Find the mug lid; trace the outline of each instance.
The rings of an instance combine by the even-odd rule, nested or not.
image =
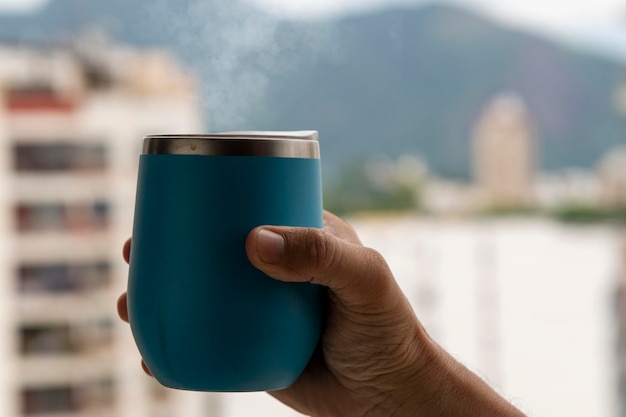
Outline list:
[[[143,147],[143,154],[164,154],[187,155],[263,156],[276,157],[320,159],[317,131],[235,131],[209,134],[181,134],[149,135],[144,138]]]

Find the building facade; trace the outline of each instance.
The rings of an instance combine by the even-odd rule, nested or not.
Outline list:
[[[126,286],[127,268],[121,258],[121,246],[131,233],[137,163],[143,135],[154,133],[201,132],[203,128],[194,80],[168,56],[158,51],[140,51],[88,41],[78,46],[49,47],[0,44],[0,270],[4,279],[0,280],[0,407],[0,416],[128,417],[207,416],[208,402],[202,398],[166,390],[143,374],[129,328],[118,320],[114,302]]]

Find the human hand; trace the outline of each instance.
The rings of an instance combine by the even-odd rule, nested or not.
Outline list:
[[[492,416],[517,417],[523,415],[500,397],[481,380],[453,359],[428,337],[381,255],[362,245],[353,229],[338,217],[326,212],[324,216],[324,229],[266,226],[259,227],[251,231],[246,242],[246,250],[253,265],[275,279],[290,282],[310,282],[328,287],[328,303],[325,325],[318,349],[299,379],[291,387],[269,393],[298,411],[307,415],[324,417],[427,416]],[[127,321],[126,298],[124,293],[117,302],[120,316]],[[131,246],[128,241],[124,248],[124,257],[128,261]]]

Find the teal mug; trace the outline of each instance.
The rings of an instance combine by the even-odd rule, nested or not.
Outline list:
[[[209,135],[167,135],[146,137],[140,159],[128,284],[128,313],[133,336],[146,365],[161,384],[172,388],[203,391],[265,391],[286,388],[298,378],[315,350],[321,330],[323,292],[321,287],[307,283],[285,283],[270,278],[252,266],[245,253],[245,238],[253,228],[260,225],[322,227],[322,209],[319,149],[316,132],[235,132]]]

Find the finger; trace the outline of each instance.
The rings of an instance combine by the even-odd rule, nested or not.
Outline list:
[[[127,293],[124,293],[118,298],[117,305],[118,314],[122,320],[128,322],[127,301]],[[147,375],[152,376],[152,374],[143,360],[142,360],[141,364],[142,368]]]
[[[123,248],[123,256],[124,260],[128,263],[130,258],[131,240],[132,239],[129,239],[124,243]]]
[[[129,321],[128,315],[127,302],[127,293],[123,293],[118,299],[117,304],[117,309],[119,317],[124,321],[127,322]]]
[[[399,289],[385,261],[379,253],[371,249],[340,239],[324,229],[269,226],[262,226],[251,231],[246,242],[246,250],[249,258],[253,265],[273,278],[290,282],[310,282],[328,287],[346,304],[366,306],[371,310],[376,305],[392,302],[399,294]]]
[[[144,372],[149,376],[153,376],[151,372],[148,368],[144,361],[142,359],[141,365]]]

